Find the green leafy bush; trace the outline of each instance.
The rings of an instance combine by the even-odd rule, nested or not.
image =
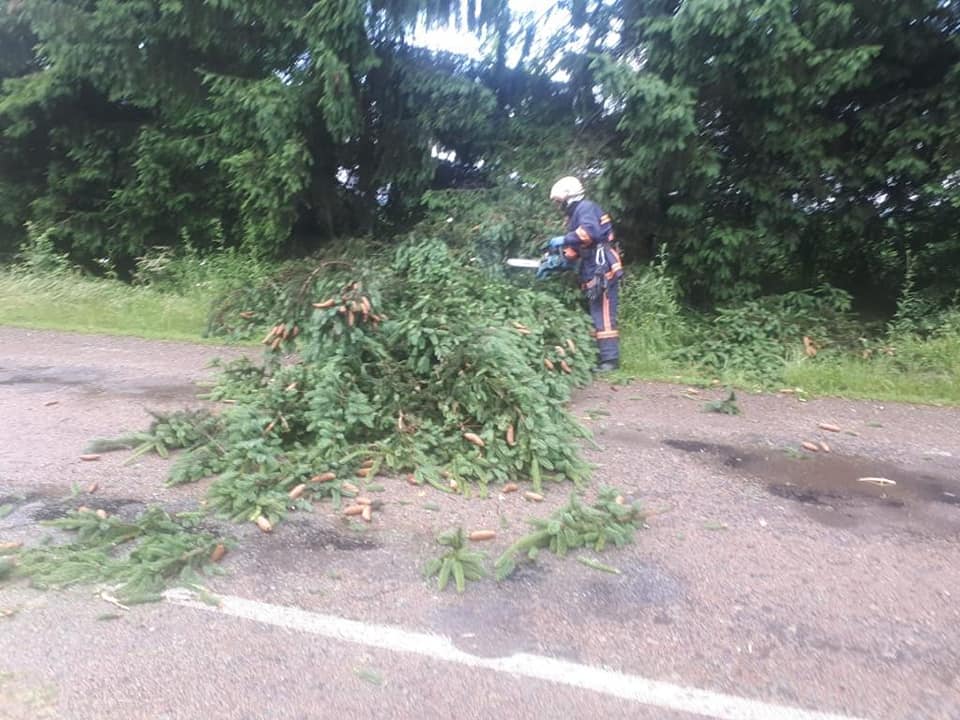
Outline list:
[[[34,274],[59,275],[68,273],[72,267],[67,253],[59,252],[51,233],[47,231],[41,231],[32,223],[27,223],[27,239],[21,244],[18,259],[21,266],[24,270]]]

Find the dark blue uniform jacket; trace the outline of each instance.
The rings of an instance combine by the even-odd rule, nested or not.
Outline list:
[[[584,285],[592,281],[599,269],[605,274],[608,280],[618,279],[623,273],[620,257],[612,247],[614,236],[611,218],[597,204],[586,199],[571,205],[567,226],[568,231],[564,238],[565,255],[571,259],[572,252],[567,251],[568,247],[580,258],[580,282]],[[598,248],[602,249],[603,268],[598,268]]]

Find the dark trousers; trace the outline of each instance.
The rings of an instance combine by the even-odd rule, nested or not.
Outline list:
[[[598,346],[600,362],[619,361],[619,334],[617,323],[617,317],[619,286],[619,280],[615,279],[608,282],[607,288],[601,296],[595,300],[589,302],[590,312],[595,330],[595,335]]]

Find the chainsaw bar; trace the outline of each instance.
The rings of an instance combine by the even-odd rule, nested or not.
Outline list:
[[[507,266],[513,267],[531,269],[536,269],[541,265],[539,260],[519,258],[511,258],[506,261]]]

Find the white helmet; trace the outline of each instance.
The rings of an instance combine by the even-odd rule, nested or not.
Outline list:
[[[576,202],[581,200],[585,197],[585,193],[582,183],[575,177],[569,176],[559,179],[552,187],[550,193],[550,199],[560,203],[565,206],[571,202]]]

